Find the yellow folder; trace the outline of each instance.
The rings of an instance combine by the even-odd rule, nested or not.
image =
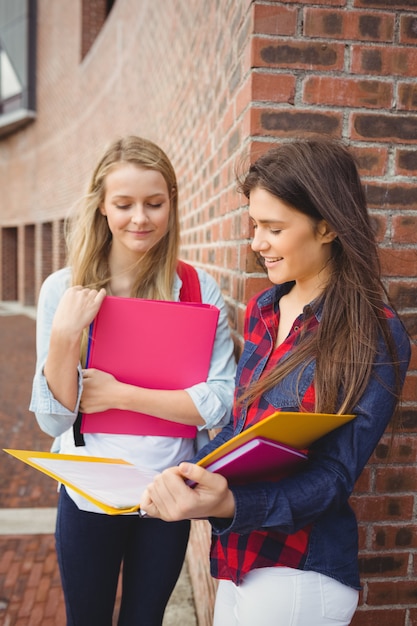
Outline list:
[[[139,510],[141,497],[147,485],[151,482],[158,472],[135,466],[121,459],[116,459],[33,451],[4,449],[4,451],[69,487],[111,515],[135,512]],[[309,447],[314,441],[342,425],[353,419],[354,415],[323,414],[300,412],[276,412],[267,418],[250,427],[228,441],[199,461],[198,464],[204,467],[222,457],[248,441],[260,437],[268,439],[302,450]]]
[[[75,491],[100,508],[108,514],[112,515],[136,512],[140,507],[140,499],[145,488],[159,472],[143,468],[139,468],[121,459],[117,459],[32,451],[4,449],[4,451],[42,472]]]
[[[302,450],[308,448],[313,442],[351,420],[356,416],[349,414],[330,414],[307,412],[283,412],[278,411],[243,431],[223,444],[200,460],[197,464],[204,467],[222,457],[227,453],[232,451],[243,444],[257,437],[262,437]]]

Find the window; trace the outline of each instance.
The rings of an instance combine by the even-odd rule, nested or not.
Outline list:
[[[0,5],[0,137],[13,132],[35,118],[35,68],[36,46],[36,0],[1,0]]]

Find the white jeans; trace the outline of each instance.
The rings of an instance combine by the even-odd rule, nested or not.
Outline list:
[[[357,607],[359,592],[319,573],[283,567],[262,568],[251,571],[240,586],[236,586],[232,581],[220,580],[216,598],[213,626],[345,626],[349,625]]]

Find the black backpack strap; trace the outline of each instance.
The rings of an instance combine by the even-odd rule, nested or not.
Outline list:
[[[73,430],[74,442],[76,447],[80,447],[85,446],[85,442],[84,437],[81,431],[82,414],[83,413],[79,412],[73,426]]]

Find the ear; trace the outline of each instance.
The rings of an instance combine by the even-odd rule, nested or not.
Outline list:
[[[322,240],[323,243],[330,243],[337,238],[337,234],[334,230],[333,232],[326,220],[321,220],[317,225],[317,231]]]
[[[100,204],[98,208],[99,208],[100,213],[104,216],[106,216],[106,212],[105,209],[104,204]]]

